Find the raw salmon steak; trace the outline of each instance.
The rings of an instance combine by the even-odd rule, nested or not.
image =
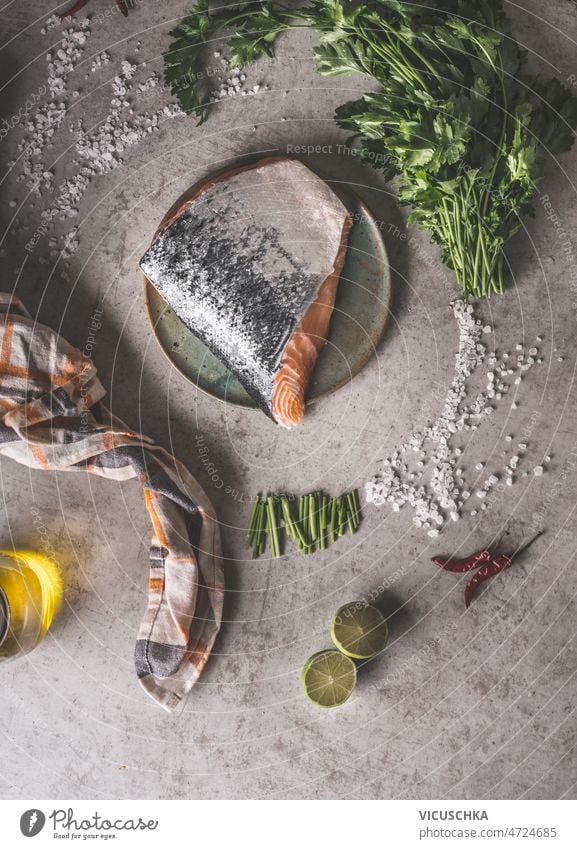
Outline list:
[[[171,217],[140,262],[142,270],[174,312],[232,372],[262,409],[279,424],[289,428],[301,422],[309,382],[319,353],[327,338],[339,278],[344,262],[351,221],[346,208],[329,186],[300,162],[283,158],[268,158],[250,166],[229,171],[201,185]]]

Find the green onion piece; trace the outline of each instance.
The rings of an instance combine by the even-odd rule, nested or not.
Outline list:
[[[307,508],[305,515],[307,530],[308,545],[306,554],[309,554],[313,552],[316,538],[313,534],[313,524],[314,502],[314,493],[309,493],[307,497]]]
[[[280,549],[279,532],[276,507],[274,496],[268,496],[267,501],[268,511],[269,531],[271,543],[271,550],[273,557],[277,558],[280,557]]]
[[[267,497],[265,504],[265,523],[266,535],[269,541],[270,547],[271,556],[276,558],[275,549],[275,543],[272,531],[273,525],[273,519]]]
[[[318,542],[318,546],[319,550],[326,550],[326,540],[325,533],[326,529],[322,527],[319,528]]]
[[[274,501],[274,510],[277,530],[278,534],[279,542],[279,556],[283,553],[284,547],[284,535],[283,530],[282,511],[280,505],[280,500],[278,496],[275,496]]]
[[[317,540],[318,531],[317,514],[318,504],[318,500],[317,495],[314,493],[309,496],[309,506],[310,528],[311,538],[313,542]]]
[[[355,514],[357,522],[357,525],[360,525],[362,518],[361,508],[359,500],[359,497],[357,489],[352,491],[353,500],[355,508]]]
[[[307,499],[306,495],[302,495],[299,499],[299,520],[303,536],[306,540],[307,535],[308,537],[305,517],[306,513]]]
[[[256,558],[264,551],[266,543],[265,538],[265,526],[266,522],[265,511],[265,507],[264,503],[259,496],[255,517],[253,544],[253,557]]]
[[[328,512],[328,497],[325,493],[321,493],[321,499],[320,522],[320,527],[323,531],[327,526]]]
[[[334,496],[330,499],[330,503],[329,534],[329,542],[334,543],[336,537],[337,517],[337,500]]]
[[[298,503],[298,519],[295,520],[295,525],[298,529],[299,541],[299,548],[304,552],[306,545],[306,536],[304,520],[305,496],[300,496]]]
[[[356,533],[358,527],[355,523],[354,514],[349,511],[348,509],[346,518],[350,534]]]
[[[307,548],[310,538],[310,524],[309,503],[310,499],[309,495],[303,495],[303,510],[302,525],[303,533],[307,542]]]
[[[338,536],[342,536],[344,534],[345,512],[345,504],[344,499],[341,495],[338,500]]]
[[[253,542],[256,530],[256,520],[260,499],[260,494],[255,496],[253,500],[245,537],[247,546],[248,546]]]
[[[262,554],[265,552],[267,543],[268,530],[267,509],[266,504],[263,499],[261,514],[261,523],[260,540],[259,553]]]

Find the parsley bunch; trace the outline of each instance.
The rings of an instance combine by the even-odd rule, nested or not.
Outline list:
[[[363,74],[378,84],[378,89],[336,109],[337,124],[350,131],[389,181],[395,177],[400,203],[413,207],[409,219],[431,233],[433,241],[441,246],[443,261],[453,270],[464,296],[487,297],[504,289],[506,275],[505,244],[522,226],[522,215],[533,213],[532,199],[542,174],[545,153],[553,155],[571,148],[577,123],[577,101],[556,78],[545,82],[525,75],[525,54],[512,37],[501,0],[427,0],[426,6],[399,0],[352,2],[348,0],[314,0],[301,9],[290,9],[272,0],[245,3],[210,13],[207,0],[198,0],[190,16],[173,31],[174,40],[165,56],[165,78],[185,111],[205,120],[209,104],[202,91],[202,59],[205,42],[229,31],[230,67],[243,67],[264,55],[272,55],[275,40],[284,31],[306,27],[319,33],[319,45],[314,49],[319,72],[324,75]]]

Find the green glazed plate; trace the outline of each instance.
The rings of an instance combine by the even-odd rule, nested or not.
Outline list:
[[[347,203],[354,222],[349,239],[345,264],[338,286],[335,308],[331,321],[327,343],[320,353],[309,388],[307,405],[330,394],[349,382],[365,365],[374,353],[383,333],[389,314],[391,292],[390,269],[381,231],[374,217],[357,197]],[[181,321],[167,305],[150,282],[145,277],[145,305],[156,338],[162,350],[176,369],[187,379],[205,393],[219,400],[238,406],[257,409],[257,405],[233,375]]]

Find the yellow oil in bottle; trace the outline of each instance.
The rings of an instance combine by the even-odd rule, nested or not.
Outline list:
[[[60,607],[62,598],[62,582],[60,573],[55,563],[43,554],[26,550],[0,550],[0,660],[5,660],[29,652],[43,640]]]

